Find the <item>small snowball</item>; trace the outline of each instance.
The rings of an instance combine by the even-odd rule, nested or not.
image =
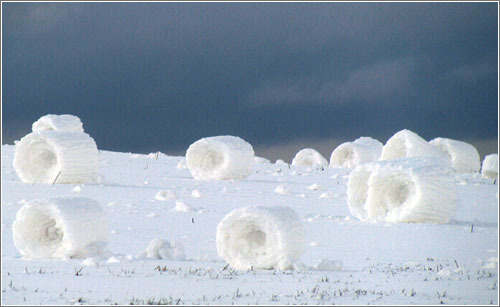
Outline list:
[[[313,184],[307,187],[309,190],[320,190],[323,188],[319,185],[317,184]]]
[[[82,261],[82,265],[88,266],[91,267],[99,267],[99,260],[95,257],[89,257]]]
[[[275,189],[274,191],[279,194],[283,194],[282,195],[288,194],[288,189],[287,189],[282,185],[278,185]]]
[[[74,193],[80,193],[81,191],[81,187],[82,186],[78,185],[74,187],[71,191]]]
[[[172,200],[177,199],[177,196],[175,192],[171,190],[161,190],[157,192],[155,196],[155,199],[161,201]]]
[[[329,191],[327,192],[322,193],[319,197],[319,199],[330,199],[334,196],[333,192]]]
[[[107,258],[109,259],[105,262],[109,264],[115,263],[119,263],[120,261],[121,260],[116,257],[113,256],[109,258]]]
[[[170,242],[166,240],[156,238],[151,241],[145,251],[147,258],[156,259],[185,260],[184,248],[182,244],[177,242]]]
[[[176,205],[175,208],[172,209],[172,211],[184,212],[188,212],[191,211],[191,207],[189,205],[182,201],[176,201]]]
[[[334,260],[332,260],[324,258],[319,263],[315,265],[315,269],[317,270],[324,271],[341,271],[342,269],[342,262]]]
[[[186,161],[185,158],[183,158],[178,162],[177,167],[179,169],[187,169]]]
[[[201,196],[201,194],[199,190],[197,189],[196,189],[192,191],[191,196],[194,198],[200,198]]]

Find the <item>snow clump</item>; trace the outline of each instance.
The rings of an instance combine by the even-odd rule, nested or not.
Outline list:
[[[295,156],[292,161],[291,165],[298,166],[303,166],[317,168],[317,169],[326,168],[328,165],[328,161],[317,151],[310,148],[306,148],[299,151]]]
[[[353,168],[360,164],[364,163],[377,161],[380,157],[383,147],[382,143],[377,140],[370,137],[361,137],[351,142],[347,142],[340,145],[333,151],[330,157],[330,167],[347,168]]]
[[[445,138],[439,138],[441,137],[433,139],[428,143],[434,146],[446,154],[453,168],[458,172],[463,173],[467,173],[478,172],[480,168],[480,158],[479,154],[477,150],[473,145],[463,142],[456,140]]]
[[[28,183],[83,183],[96,181],[98,174],[99,156],[97,147],[95,141],[88,134],[82,133],[74,133],[55,131],[40,131],[31,133],[22,138],[16,145],[13,163],[16,172],[21,181]]]
[[[484,160],[483,160],[481,173],[483,177],[487,178],[494,179],[498,178],[498,154],[492,154],[485,156]]]
[[[161,190],[157,192],[155,196],[155,199],[161,201],[172,200],[177,199],[177,195],[174,191],[170,190]]]
[[[62,198],[36,199],[26,203],[16,214],[16,219],[13,223],[13,238],[15,246],[25,258],[85,258],[90,254],[94,254],[100,250],[99,246],[104,246],[108,236],[107,217],[102,207],[97,201],[84,197],[60,197]]]
[[[439,159],[446,163],[450,164],[450,160],[446,154],[437,148],[431,145],[424,139],[410,130],[404,129],[393,135],[385,144],[382,149],[380,160],[391,160],[400,158],[419,157],[431,157]]]
[[[181,260],[185,260],[184,248],[182,244],[178,242],[170,242],[166,240],[157,238],[152,240],[151,240],[143,255],[148,258],[155,259]]]
[[[215,137],[203,138],[191,144],[186,153],[186,164],[193,177],[198,180],[207,180],[214,179],[218,180],[233,179],[242,179],[248,176],[252,171],[255,160],[254,151],[251,145],[239,137],[231,136],[217,136]]]
[[[351,172],[347,186],[348,206],[352,215],[361,220],[367,220],[389,222],[432,223],[447,223],[455,213],[457,206],[458,198],[451,168],[437,160],[422,158],[410,158],[376,162],[360,165]]]
[[[277,269],[282,270],[293,269],[294,262],[303,254],[305,245],[305,231],[296,213],[290,208],[276,206],[278,207],[248,207],[235,209],[225,216],[218,226],[216,238],[218,254],[233,268],[238,270],[257,269]]]
[[[334,260],[326,259],[328,258],[323,258],[319,263],[314,266],[314,267],[316,270],[325,271],[341,271],[342,269],[342,262]]]
[[[34,132],[52,130],[66,132],[73,132],[82,133],[84,132],[83,125],[80,119],[76,116],[68,114],[57,115],[49,114],[42,117],[32,124],[32,131]]]

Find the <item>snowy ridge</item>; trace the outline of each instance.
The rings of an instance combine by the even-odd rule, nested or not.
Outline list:
[[[80,119],[76,116],[68,114],[57,115],[49,114],[42,117],[32,124],[32,131],[35,132],[41,131],[52,130],[66,132],[84,133],[83,125]]]
[[[219,180],[230,179],[242,179],[248,176],[252,170],[255,160],[254,152],[252,146],[241,138],[233,136],[217,136],[213,137],[202,138],[190,145],[186,153],[186,163],[189,170],[194,178],[202,180],[213,179]]]
[[[17,174],[22,181],[28,183],[81,183],[92,182],[97,179],[99,162],[99,155],[96,143],[87,133],[76,133],[47,130],[30,133],[21,139],[16,145],[16,149],[13,164]]]
[[[296,213],[291,208],[275,206],[276,207],[248,207],[236,209],[226,215],[217,227],[217,248],[219,255],[229,263],[234,269],[245,270],[253,268],[258,269],[269,269],[273,268],[283,270],[292,269],[294,262],[304,253],[305,237],[304,229]]]
[[[361,165],[351,173],[347,188],[349,210],[354,216],[362,220],[371,220],[387,222],[435,223],[447,223],[455,213],[458,200],[452,170],[443,164],[428,158],[406,158]]]
[[[340,145],[333,151],[330,157],[330,167],[334,167],[353,168],[360,164],[377,161],[380,157],[383,146],[381,142],[370,137],[361,137],[351,142],[347,142]]]
[[[25,204],[17,213],[12,227],[14,244],[25,258],[83,258],[95,252],[96,244],[106,242],[108,235],[107,216],[100,204],[94,200],[82,197],[60,197],[62,198],[39,199],[33,200]]]

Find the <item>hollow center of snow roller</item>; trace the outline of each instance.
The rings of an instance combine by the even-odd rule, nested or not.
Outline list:
[[[209,149],[207,149],[203,154],[199,166],[203,171],[210,172],[216,170],[223,163],[224,159],[223,155],[219,152],[215,150]]]
[[[302,159],[301,164],[301,165],[306,166],[313,166],[315,161],[314,161],[312,157],[306,157]]]
[[[334,166],[335,165],[345,167],[349,167],[351,166],[349,162],[353,159],[354,152],[350,146],[344,146],[346,147],[339,148],[339,149],[334,155],[332,161]]]
[[[53,244],[56,243],[60,242],[62,240],[63,234],[62,229],[58,227],[56,227],[56,221],[53,219],[51,219],[42,225],[42,234],[41,241],[49,242]]]
[[[38,142],[31,145],[28,154],[28,165],[23,170],[28,173],[33,180],[42,180],[47,177],[52,175],[57,164],[57,157],[51,146],[44,142]]]
[[[253,263],[257,263],[259,258],[265,256],[267,253],[267,236],[265,232],[261,230],[259,226],[255,222],[251,221],[240,221],[235,232],[235,236],[232,238],[233,244],[233,250],[243,258]]]
[[[396,174],[389,174],[387,175],[377,176],[372,180],[368,199],[367,210],[368,213],[372,218],[384,216],[390,211],[395,210],[399,210],[407,204],[415,194],[415,185],[409,178]]]
[[[23,240],[31,250],[38,250],[37,254],[39,253],[43,255],[50,253],[58,249],[62,242],[64,234],[62,229],[57,226],[56,220],[52,217],[37,210],[30,210],[27,214],[23,224],[24,225],[20,225]]]

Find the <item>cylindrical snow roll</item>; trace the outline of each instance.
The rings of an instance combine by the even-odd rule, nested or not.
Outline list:
[[[48,130],[52,130],[66,132],[76,132],[83,133],[84,131],[82,123],[79,117],[72,115],[68,114],[64,114],[60,115],[49,114],[42,117],[32,124],[32,131],[35,132]]]
[[[304,251],[305,241],[305,231],[295,211],[286,207],[247,207],[234,210],[225,216],[218,226],[216,238],[218,254],[233,268],[238,270],[257,269],[276,269],[283,270],[292,269],[294,261],[298,259]]]
[[[446,154],[452,166],[457,172],[466,173],[478,172],[480,169],[480,158],[479,154],[477,150],[473,145],[460,141],[447,138],[435,138],[428,143],[434,146]]]
[[[429,157],[438,158],[450,165],[450,162],[446,154],[430,144],[424,139],[410,130],[404,129],[393,135],[385,144],[382,149],[380,160],[389,160],[401,158],[416,157]]]
[[[383,144],[377,140],[370,137],[361,137],[352,142],[347,142],[340,145],[333,151],[330,157],[330,167],[349,168],[353,168],[360,164],[377,161],[380,157],[382,150]]]
[[[483,177],[488,178],[494,179],[498,178],[498,154],[491,154],[486,156],[485,157],[482,164],[482,166],[481,173]]]
[[[213,137],[203,138],[191,144],[186,153],[186,163],[189,170],[193,177],[198,180],[204,180],[215,179],[219,180],[230,179],[241,179],[247,177],[252,171],[255,160],[254,151],[251,145],[239,137],[231,136],[217,136]]]
[[[348,204],[351,214],[361,220],[368,220],[388,222],[429,223],[447,223],[456,211],[458,200],[452,169],[438,160],[426,157],[419,158],[407,158],[363,164],[358,166],[351,172],[347,186]]]
[[[97,201],[83,197],[61,197],[63,198],[39,199],[33,200],[27,203],[17,212],[16,219],[13,224],[13,239],[16,247],[25,258],[83,258],[94,251],[93,244],[106,242],[108,233],[106,213]]]
[[[293,159],[291,165],[302,166],[317,168],[324,168],[328,166],[328,161],[317,151],[310,148],[306,148],[301,150],[297,153]]]
[[[95,141],[88,134],[53,131],[40,131],[31,133],[22,138],[16,145],[13,163],[15,169],[18,176],[23,182],[30,183],[83,183],[96,181],[99,162],[98,150]]]

